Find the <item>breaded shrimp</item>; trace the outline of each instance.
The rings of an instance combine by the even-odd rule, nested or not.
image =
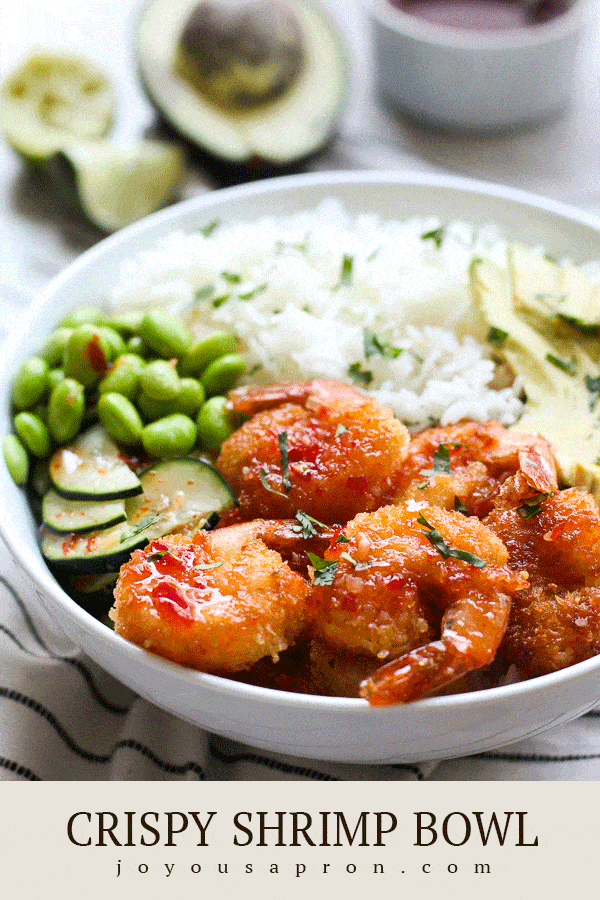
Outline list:
[[[509,549],[509,566],[528,570],[529,585],[515,594],[506,635],[500,650],[502,658],[514,664],[523,676],[532,677],[559,670],[600,653],[600,514],[592,496],[575,488],[560,491],[553,496],[534,495],[519,475],[507,481],[495,502],[495,507],[485,521]]]
[[[397,485],[397,496],[400,501],[412,497],[449,510],[461,508],[469,514],[482,518],[490,512],[493,498],[507,478],[521,471],[534,491],[548,493],[557,490],[556,469],[549,443],[543,438],[506,429],[497,422],[490,421],[482,423],[468,422],[425,430],[411,439]]]
[[[253,416],[223,444],[216,465],[238,497],[242,519],[291,517],[299,509],[327,524],[343,524],[359,512],[373,510],[382,504],[389,495],[406,452],[408,432],[390,411],[353,388],[336,382],[314,381],[239,388],[229,395],[232,409]],[[284,457],[287,452],[289,483],[284,478]]]
[[[383,507],[372,513],[359,514],[343,529],[345,543],[334,543],[324,557],[337,565],[330,584],[315,584],[309,602],[309,617],[318,642],[328,644],[334,654],[338,651],[372,659],[374,669],[385,657],[392,660],[363,681],[360,692],[373,705],[408,702],[430,694],[474,669],[492,661],[504,633],[510,608],[510,596],[526,582],[506,567],[508,554],[500,539],[477,519],[410,501],[404,505]],[[314,581],[323,581],[324,575],[317,570]]]
[[[211,532],[199,531],[191,538],[181,535],[172,535],[153,541],[145,550],[136,550],[121,570],[115,590],[115,604],[110,613],[116,633],[144,648],[173,661],[201,671],[226,674],[245,669],[267,655],[274,659],[293,642],[304,623],[305,604],[309,591],[308,583],[290,568],[277,551],[266,545],[285,546],[299,539],[288,523],[258,521],[232,526]]]

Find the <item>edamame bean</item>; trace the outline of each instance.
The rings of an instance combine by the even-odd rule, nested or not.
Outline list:
[[[66,378],[53,389],[49,399],[48,412],[48,427],[53,438],[59,444],[66,443],[76,436],[82,424],[85,408],[84,389],[81,383],[71,378]]]
[[[169,358],[173,357],[180,358],[186,354],[192,344],[192,336],[189,330],[181,318],[163,310],[153,310],[145,314],[140,327],[140,334],[144,341],[155,353],[164,358]]]
[[[50,367],[59,367],[62,365],[64,353],[69,339],[73,331],[73,328],[63,327],[59,327],[52,332],[41,351],[40,356],[47,362]]]
[[[38,457],[46,457],[50,451],[50,436],[47,428],[43,421],[37,416],[29,412],[19,412],[14,419],[14,426],[18,436],[29,452]]]
[[[115,329],[105,326],[99,326],[99,329],[102,335],[110,346],[112,351],[111,360],[115,359],[126,351],[126,345],[124,339]]]
[[[139,355],[125,353],[120,355],[116,360],[113,366],[99,384],[99,394],[112,393],[117,393],[126,397],[130,400],[134,400],[138,395],[140,387],[140,377],[147,364]]]
[[[18,437],[13,434],[4,436],[3,443],[3,455],[8,470],[14,482],[18,485],[24,484],[27,480],[29,472],[29,460],[27,452]]]
[[[138,412],[129,399],[119,393],[111,392],[102,394],[98,402],[98,412],[100,421],[110,436],[119,442],[126,445],[132,445],[140,443],[143,429],[143,424]]]
[[[136,402],[139,409],[146,422],[151,422],[165,417],[173,413],[175,406],[175,402],[171,400],[166,401],[153,399],[142,393],[141,393]]]
[[[180,389],[175,401],[175,406],[177,411],[194,419],[205,400],[205,393],[201,384],[198,380],[191,378],[182,378],[180,381]]]
[[[156,360],[149,363],[140,375],[140,385],[142,393],[146,394],[149,398],[159,400],[173,400],[177,395],[180,389],[180,384],[178,375],[173,365],[165,360]]]
[[[198,376],[215,360],[223,356],[235,353],[238,346],[238,342],[234,335],[224,332],[217,332],[204,338],[194,345],[181,362],[180,367],[181,374]]]
[[[65,378],[64,370],[61,368],[52,368],[48,373],[48,386],[50,393],[53,389],[53,388]]]
[[[200,379],[207,396],[222,394],[229,390],[236,382],[243,372],[245,365],[244,358],[238,354],[228,354],[213,361],[206,369]]]
[[[139,331],[144,314],[142,311],[128,311],[130,312],[117,313],[104,321],[105,325],[118,332],[122,337],[127,338],[135,334]]]
[[[190,417],[177,413],[158,420],[145,426],[142,432],[142,442],[145,450],[154,457],[169,458],[186,455],[194,446],[196,439],[196,426]]]
[[[227,398],[223,396],[214,396],[205,402],[200,411],[197,418],[198,441],[201,447],[214,457],[218,456],[222,444],[236,429],[234,414],[226,408]]]
[[[25,361],[18,371],[13,383],[12,392],[12,401],[15,407],[19,409],[29,408],[39,401],[47,391],[48,385],[48,363],[40,357],[34,356]]]
[[[84,324],[92,324],[99,325],[104,321],[104,317],[102,311],[96,307],[88,305],[84,305],[76,308],[61,321],[60,327],[67,327],[74,328]]]
[[[106,372],[113,357],[112,347],[102,329],[93,325],[82,325],[75,328],[68,341],[64,357],[64,373],[67,378],[74,378],[86,387],[94,387]]]
[[[147,355],[147,348],[142,338],[138,335],[134,335],[126,341],[126,351],[135,354],[142,356]]]

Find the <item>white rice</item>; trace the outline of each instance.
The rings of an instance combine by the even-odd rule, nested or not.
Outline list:
[[[108,300],[112,308],[161,305],[189,316],[198,333],[216,328],[232,331],[242,340],[247,361],[246,381],[264,383],[320,377],[353,383],[373,394],[402,420],[418,429],[435,422],[446,424],[465,418],[478,420],[495,419],[507,425],[517,420],[522,409],[518,383],[499,391],[492,388],[495,366],[481,326],[477,319],[468,288],[468,268],[475,255],[505,263],[507,245],[493,225],[479,230],[463,222],[444,224],[441,245],[423,235],[443,225],[436,217],[387,222],[372,214],[351,217],[336,200],[326,200],[315,210],[283,218],[266,217],[262,220],[217,226],[211,234],[172,232],[153,248],[129,260],[122,268]],[[376,351],[365,358],[365,329],[376,337],[380,347],[388,347],[388,355]],[[195,298],[204,289],[203,299]]]

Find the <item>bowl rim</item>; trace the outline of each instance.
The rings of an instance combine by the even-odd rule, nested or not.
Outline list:
[[[305,708],[307,712],[319,710],[343,712],[352,715],[389,716],[392,708],[398,715],[409,709],[422,711],[485,707],[491,702],[534,695],[548,687],[574,680],[600,667],[600,655],[547,675],[478,691],[426,698],[407,705],[372,709],[364,699],[324,696],[289,692],[247,684],[227,678],[192,670],[142,649],[119,636],[81,607],[61,588],[41,558],[30,565],[30,558],[22,552],[9,512],[10,498],[0,491],[0,533],[16,561],[37,587],[101,642],[119,649],[133,665],[168,676],[175,676],[179,682],[196,689],[203,688],[213,694],[236,695],[241,699],[260,700],[267,705]],[[5,349],[0,362],[0,376],[5,386],[1,400],[9,408],[9,375],[22,354],[21,345],[57,291],[100,257],[139,235],[169,226],[177,228],[177,221],[191,213],[201,213],[220,203],[310,187],[334,190],[338,186],[349,184],[389,184],[395,187],[425,186],[514,202],[566,218],[596,230],[600,242],[600,217],[555,200],[519,189],[453,175],[389,171],[344,171],[286,175],[207,192],[163,209],[101,240],[78,257],[50,281],[28,308],[20,338]],[[148,246],[160,239],[160,234],[154,234]],[[62,632],[60,620],[53,623]]]
[[[433,48],[440,47],[451,48],[466,51],[505,51],[518,50],[561,42],[575,34],[583,27],[591,7],[591,0],[573,0],[569,9],[546,22],[530,27],[514,27],[494,33],[477,32],[422,20],[401,10],[388,0],[361,0],[364,8],[374,22],[401,37],[407,37]]]

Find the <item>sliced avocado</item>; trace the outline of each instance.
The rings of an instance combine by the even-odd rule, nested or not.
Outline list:
[[[529,255],[511,248],[508,267],[504,269],[487,260],[475,259],[471,265],[470,282],[474,299],[493,336],[502,335],[500,352],[513,371],[521,380],[527,399],[523,414],[514,427],[519,431],[539,434],[551,442],[561,482],[591,491],[600,506],[600,368],[587,351],[588,339],[564,325],[554,314],[546,318],[540,311],[537,297],[548,285],[549,271],[538,267],[539,255],[530,260]]]
[[[283,0],[293,15],[301,36],[302,55],[298,71],[294,70],[292,48],[289,55],[290,66],[271,79],[265,77],[264,70],[259,73],[266,99],[260,103],[254,94],[251,103],[223,104],[223,90],[214,90],[211,100],[199,89],[197,76],[186,74],[182,59],[182,36],[199,5],[198,0],[150,0],[143,11],[137,27],[137,50],[141,76],[150,98],[165,118],[186,138],[214,156],[234,165],[247,165],[257,161],[275,167],[289,166],[321,149],[332,136],[344,105],[348,88],[348,66],[345,52],[335,28],[325,14],[308,0]],[[248,71],[242,73],[248,84]]]

